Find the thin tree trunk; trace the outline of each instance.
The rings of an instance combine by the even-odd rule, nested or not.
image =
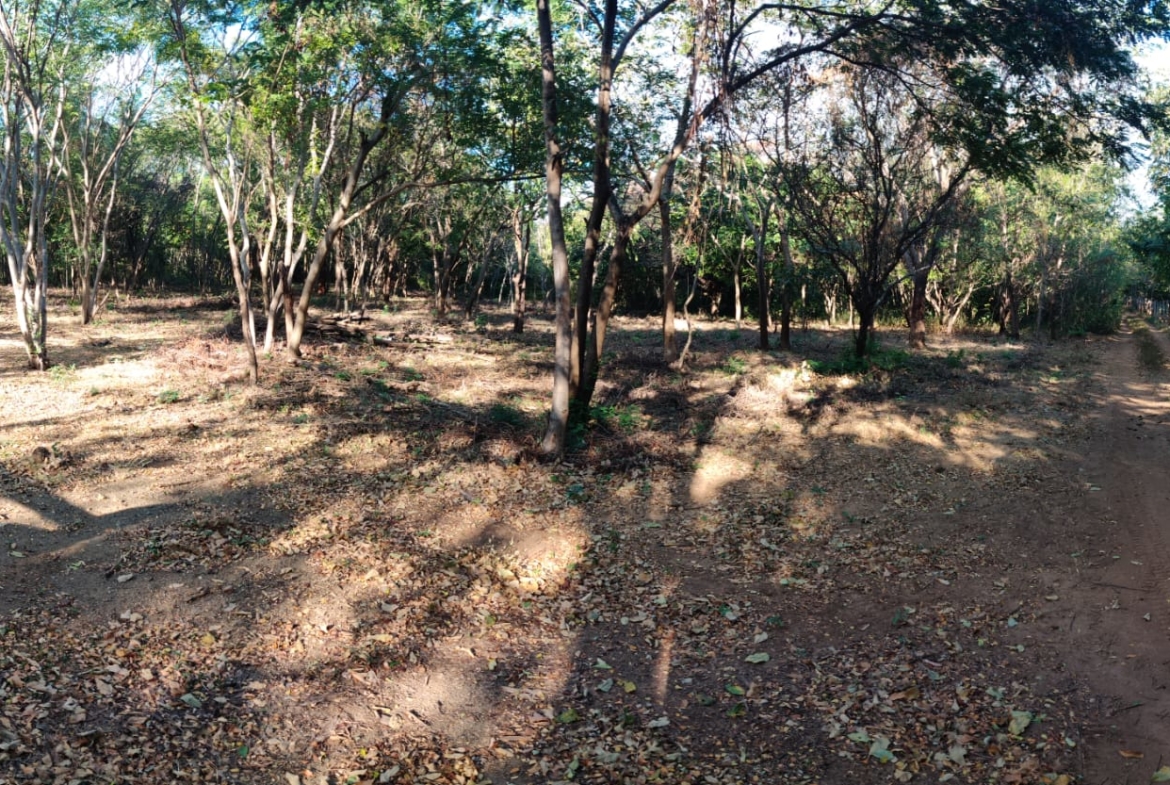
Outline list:
[[[669,200],[673,177],[664,185],[659,204],[661,223],[662,267],[663,285],[663,362],[667,364],[675,363],[679,356],[675,326],[676,311],[675,298],[675,286],[676,264],[672,247],[672,230]]]
[[[767,230],[771,212],[771,205],[761,200],[758,204],[760,208],[760,216],[758,224],[752,220],[748,210],[744,208],[744,217],[753,236],[755,256],[755,268],[757,280],[758,296],[759,350],[769,351],[770,300],[769,281],[767,265],[766,244]]]
[[[522,217],[518,210],[513,215],[513,235],[515,244],[516,266],[512,278],[513,300],[513,332],[518,333],[523,332],[526,318],[526,282],[527,278],[531,227],[532,223],[526,216]]]
[[[781,312],[780,349],[786,351],[791,350],[792,291],[792,284],[795,277],[795,268],[787,222],[781,219],[781,244],[784,261],[784,278],[781,285]]]
[[[546,164],[546,195],[556,307],[554,370],[549,421],[541,446],[542,453],[547,456],[557,456],[564,452],[567,432],[572,363],[572,347],[573,331],[571,307],[570,276],[561,202],[563,155],[557,136],[558,129],[554,50],[549,0],[537,0],[538,27],[541,52],[542,82],[542,107],[547,155]]]
[[[912,290],[908,314],[909,335],[908,342],[911,349],[924,349],[926,345],[926,292],[931,266],[922,258],[916,249],[908,253],[908,260],[911,266]]]
[[[592,398],[598,377],[601,356],[603,352],[608,326],[616,298],[616,292],[622,269],[626,260],[634,226],[629,220],[614,211],[618,223],[612,248],[610,252],[606,279],[593,322],[593,328],[586,340],[585,360],[575,398],[583,405],[588,405]]]

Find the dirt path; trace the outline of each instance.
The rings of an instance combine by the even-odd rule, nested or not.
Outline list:
[[[1112,340],[1116,348],[1105,352],[1101,373],[1108,388],[1094,438],[1085,446],[1081,460],[1070,467],[1090,493],[1069,510],[1069,541],[1051,543],[1054,551],[1066,550],[1071,567],[1061,573],[1046,575],[1058,606],[1047,620],[1068,632],[1063,653],[1067,667],[1099,702],[1085,738],[1084,773],[1089,783],[1149,782],[1152,772],[1170,761],[1170,561],[1170,388],[1162,373],[1144,370],[1138,363],[1139,338],[1129,329]],[[1163,334],[1149,333],[1165,354],[1170,354],[1170,343]],[[1076,540],[1080,551],[1071,550],[1068,543]]]

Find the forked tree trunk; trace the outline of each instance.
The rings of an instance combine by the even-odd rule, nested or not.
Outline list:
[[[616,230],[613,245],[610,252],[606,278],[593,322],[593,329],[588,333],[584,354],[584,363],[576,393],[576,399],[585,406],[591,401],[596,385],[609,322],[616,299],[616,292],[621,273],[628,254],[628,249],[634,227],[630,221],[622,216],[615,214]]]

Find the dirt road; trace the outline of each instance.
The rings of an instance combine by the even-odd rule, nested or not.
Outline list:
[[[1087,783],[1149,783],[1152,772],[1170,762],[1170,563],[1170,386],[1162,372],[1141,367],[1138,361],[1140,342],[1154,340],[1165,356],[1170,350],[1166,336],[1139,328],[1136,335],[1131,328],[1112,339],[1116,349],[1106,352],[1101,370],[1107,393],[1099,408],[1095,434],[1069,468],[1089,493],[1068,507],[1068,540],[1052,542],[1052,552],[1062,552],[1068,568],[1044,574],[1058,606],[1047,616],[1051,626],[1066,631],[1062,654],[1070,673],[1096,697],[1085,737],[1084,770]]]

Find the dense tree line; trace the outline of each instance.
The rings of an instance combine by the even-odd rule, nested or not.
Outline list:
[[[662,362],[679,363],[678,309],[757,322],[761,349],[789,349],[793,322],[849,322],[864,356],[878,319],[904,319],[912,348],[926,345],[930,325],[990,324],[1012,339],[1027,330],[1055,335],[1114,327],[1127,288],[1169,286],[1164,96],[1143,83],[1129,48],[1169,30],[1165,3],[1076,0],[950,3],[925,0],[775,4],[723,0],[472,2],[437,0],[255,2],[57,0],[0,5],[0,38],[4,51],[0,223],[18,324],[33,368],[49,365],[47,290],[68,287],[88,323],[111,292],[174,287],[234,292],[252,379],[258,376],[257,351],[282,350],[296,361],[315,297],[328,291],[341,309],[362,309],[410,292],[427,292],[439,318],[473,318],[485,299],[509,304],[519,332],[534,301],[556,313],[555,370],[545,451],[560,453],[573,401],[587,408],[598,378],[610,319],[617,310],[662,314]],[[1160,205],[1135,221],[1124,214],[1128,144],[1152,138]]]

